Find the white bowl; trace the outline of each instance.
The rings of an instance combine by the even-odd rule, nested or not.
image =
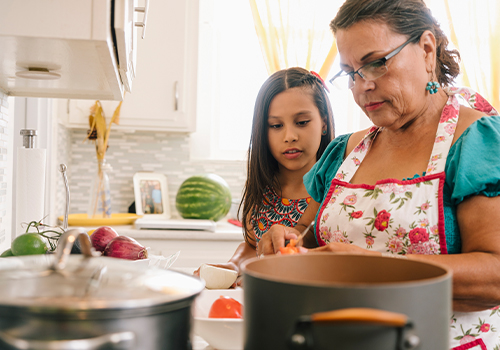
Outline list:
[[[244,327],[243,319],[223,318],[208,318],[208,313],[213,302],[221,296],[225,296],[233,298],[243,304],[243,289],[238,288],[236,289],[210,290],[206,289],[196,298],[193,306],[194,318],[194,333],[202,338],[214,348],[218,350],[243,350],[243,345],[244,337],[243,333]]]

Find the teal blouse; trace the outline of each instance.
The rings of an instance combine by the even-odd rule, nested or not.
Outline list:
[[[446,178],[443,193],[443,202],[444,208],[446,241],[449,254],[456,254],[461,252],[461,241],[456,212],[457,205],[470,196],[481,194],[490,197],[500,196],[500,116],[485,116],[469,126],[450,149],[446,162],[445,169]],[[329,145],[320,159],[304,177],[304,183],[308,192],[316,202],[321,203],[326,196],[333,178],[344,160],[345,151],[350,134],[337,136]],[[418,174],[414,177],[422,176]]]

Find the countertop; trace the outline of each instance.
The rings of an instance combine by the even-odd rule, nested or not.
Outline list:
[[[126,225],[112,226],[119,234],[131,237],[135,239],[151,239],[188,240],[224,241],[243,241],[243,237],[242,228],[228,222],[226,218],[217,222],[215,232],[200,230],[188,230],[154,229],[138,229],[133,225]],[[97,227],[83,227],[87,230],[95,229]]]

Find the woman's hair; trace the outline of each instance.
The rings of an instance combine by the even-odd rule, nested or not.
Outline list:
[[[361,21],[378,21],[387,24],[394,32],[412,37],[416,35],[420,38],[420,35],[426,30],[432,31],[436,39],[437,63],[435,72],[437,81],[443,86],[447,86],[451,84],[458,75],[460,70],[459,66],[460,56],[458,50],[448,50],[447,47],[449,41],[423,0],[346,0],[340,8],[335,18],[331,21],[330,27],[335,35],[338,30],[346,29]],[[415,38],[415,43],[419,40]]]
[[[321,79],[302,68],[295,67],[281,70],[273,74],[264,82],[257,96],[254,111],[250,144],[248,152],[247,171],[247,179],[244,187],[242,200],[240,204],[239,213],[243,207],[242,221],[244,230],[245,241],[255,247],[255,238],[253,234],[253,228],[249,226],[247,219],[252,215],[254,210],[259,210],[263,205],[266,188],[272,188],[280,195],[281,189],[277,176],[279,169],[278,163],[271,153],[268,140],[268,113],[271,102],[276,95],[288,89],[299,87],[309,92],[313,99],[322,119],[326,126],[326,134],[321,136],[321,142],[316,156],[318,160],[334,136],[333,114],[328,96]]]

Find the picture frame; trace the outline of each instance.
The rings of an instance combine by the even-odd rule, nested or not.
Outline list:
[[[168,196],[168,188],[166,175],[152,172],[139,172],[133,175],[136,214],[141,215],[145,218],[152,219],[166,220],[171,218],[171,214]]]

